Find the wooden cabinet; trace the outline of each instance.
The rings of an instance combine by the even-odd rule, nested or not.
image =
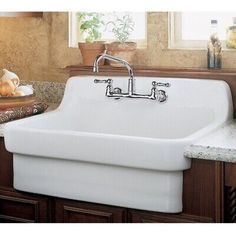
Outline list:
[[[224,222],[224,163],[219,161],[215,161],[192,159],[191,164],[191,168],[185,171],[184,170],[183,189],[183,213],[190,215],[202,217],[207,222]]]
[[[13,165],[12,154],[10,153],[5,149],[4,140],[1,136],[0,139],[0,188],[4,188],[2,187],[8,188],[12,188],[13,186]]]
[[[22,222],[26,223],[49,222],[48,207],[48,199],[42,196],[42,197],[36,196],[38,195],[20,193],[20,192],[0,190],[0,222],[9,223],[22,223]]]
[[[67,200],[61,199],[56,199],[55,202],[55,222],[62,223],[119,223],[126,222],[126,209],[118,207],[108,206],[99,204],[87,203],[76,201]]]
[[[197,216],[184,214],[185,213],[176,214],[172,214],[152,212],[143,211],[133,210],[129,210],[128,213],[128,222],[133,223],[210,223],[209,219],[204,217]]]
[[[236,223],[236,164],[230,163],[225,163],[225,221],[231,223]]]

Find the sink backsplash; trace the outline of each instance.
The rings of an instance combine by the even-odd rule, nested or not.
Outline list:
[[[41,101],[49,103],[60,103],[62,99],[64,93],[65,87],[65,83],[52,82],[38,81],[21,81],[21,85],[25,85],[29,84],[32,85],[35,91],[37,99],[37,101]]]

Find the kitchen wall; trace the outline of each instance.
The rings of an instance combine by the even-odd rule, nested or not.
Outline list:
[[[34,80],[55,81],[64,82],[68,77],[68,73],[62,69],[68,65],[73,65],[81,63],[81,55],[78,48],[68,48],[68,13],[44,13],[43,18],[0,18],[0,68],[6,68],[16,72],[22,80]],[[141,65],[163,67],[182,67],[201,68],[206,67],[206,50],[178,50],[168,49],[168,14],[165,12],[149,12],[147,18],[147,48],[138,50],[136,56],[135,65]],[[223,51],[223,68],[236,68],[236,52],[230,51]]]

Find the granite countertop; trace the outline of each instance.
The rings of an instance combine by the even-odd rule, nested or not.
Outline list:
[[[202,159],[220,161],[236,163],[236,120],[234,120],[230,122],[221,127],[215,131],[199,140],[195,143],[187,147],[185,151],[184,156],[190,158]]]

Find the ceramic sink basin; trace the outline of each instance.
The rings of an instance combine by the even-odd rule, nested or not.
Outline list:
[[[97,77],[85,76],[70,78],[67,83],[65,93],[62,102],[57,110],[33,117],[8,123],[4,131],[5,142],[7,150],[14,153],[14,187],[20,190],[80,200],[121,206],[139,209],[167,212],[180,212],[182,208],[182,176],[183,170],[190,168],[191,161],[183,156],[185,147],[223,124],[232,117],[232,102],[230,90],[227,84],[222,81],[164,78],[162,81],[171,83],[171,87],[165,89],[168,93],[168,101],[162,105],[156,101],[141,99],[124,99],[116,100],[105,96],[105,84],[96,84],[92,81]],[[136,91],[146,94],[150,92],[151,82],[159,78],[140,77],[136,79]],[[114,77],[114,86],[120,87],[125,91],[127,87],[127,77]]]

